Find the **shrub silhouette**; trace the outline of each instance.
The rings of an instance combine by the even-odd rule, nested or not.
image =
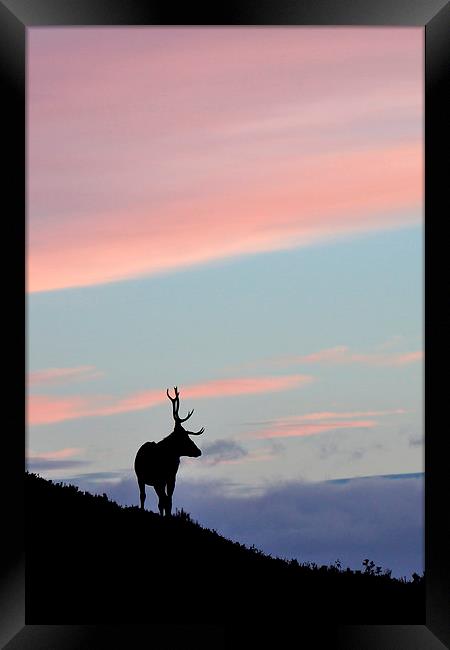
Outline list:
[[[182,509],[169,519],[134,507],[121,507],[104,495],[96,496],[70,485],[52,483],[34,474],[26,473],[26,624],[177,623],[256,622],[266,615],[281,621],[288,617],[324,620],[352,624],[424,624],[424,578],[414,574],[412,581],[394,579],[367,558],[363,561],[364,572],[342,567],[338,559],[333,566],[270,557],[253,545],[249,548],[202,526]]]

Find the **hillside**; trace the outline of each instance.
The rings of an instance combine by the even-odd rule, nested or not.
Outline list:
[[[148,623],[153,622],[187,623],[240,621],[251,622],[266,617],[281,619],[294,616],[297,621],[316,619],[345,623],[422,624],[425,619],[424,579],[408,582],[390,578],[388,574],[374,575],[369,564],[363,573],[331,567],[317,567],[270,557],[257,550],[229,540],[191,520],[183,511],[170,519],[162,519],[157,514],[132,507],[122,507],[106,498],[82,492],[75,487],[53,483],[33,474],[25,473],[27,562],[26,567],[26,624]]]

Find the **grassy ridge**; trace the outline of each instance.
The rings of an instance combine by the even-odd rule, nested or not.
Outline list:
[[[425,618],[424,580],[417,577],[411,582],[391,578],[388,573],[376,575],[372,564],[366,563],[363,573],[335,567],[323,567],[275,558],[226,538],[194,522],[184,511],[169,519],[134,507],[122,507],[103,496],[94,496],[75,487],[53,483],[33,474],[25,473],[27,562],[26,609],[27,623],[59,624],[176,622],[183,623],[246,621],[291,617],[299,620],[324,619],[341,623],[422,624]]]

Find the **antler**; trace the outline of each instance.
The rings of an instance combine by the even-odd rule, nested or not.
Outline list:
[[[182,423],[189,419],[193,415],[194,409],[188,412],[188,415],[184,418],[180,418],[178,414],[179,408],[179,394],[178,389],[175,385],[174,389],[175,393],[175,398],[170,397],[169,389],[166,390],[166,393],[169,399],[171,400],[173,409],[173,417],[176,422]]]
[[[203,426],[199,431],[195,432],[193,432],[189,431],[189,435],[201,435],[204,431],[205,430]]]
[[[177,387],[174,387],[175,394],[175,398],[170,397],[169,389],[165,390],[168,397],[172,403],[173,413],[173,417],[176,422],[178,418],[179,400],[179,395]]]
[[[182,423],[189,419],[192,415],[194,411],[194,409],[192,409],[192,410],[188,412],[188,415],[184,418],[180,418],[178,415],[178,420],[181,424]]]

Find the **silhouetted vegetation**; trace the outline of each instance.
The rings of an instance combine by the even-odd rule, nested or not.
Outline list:
[[[331,567],[271,557],[258,549],[228,540],[216,532],[203,527],[182,510],[169,519],[135,507],[122,507],[107,498],[86,493],[71,485],[56,484],[26,472],[26,541],[27,545],[26,582],[26,624],[144,623],[155,622],[183,623],[248,621],[292,617],[297,621],[315,619],[344,623],[421,624],[425,621],[424,577],[413,574],[412,580],[392,578],[390,573],[365,558],[360,571],[343,568],[338,559]]]

